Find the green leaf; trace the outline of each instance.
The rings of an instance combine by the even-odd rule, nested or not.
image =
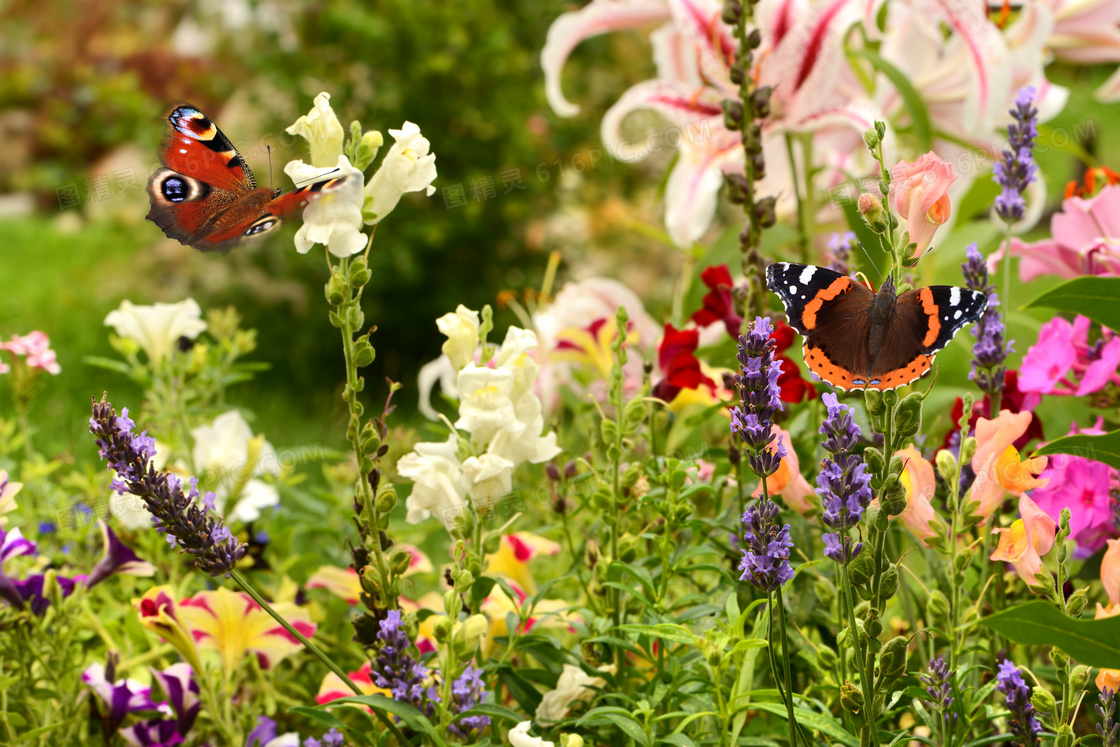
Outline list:
[[[621,631],[642,635],[642,634],[672,642],[697,646],[698,642],[693,634],[685,627],[673,624],[663,623],[654,625],[630,624],[625,624],[618,626]]]
[[[301,706],[293,706],[288,709],[288,712],[303,716],[325,726],[340,729],[345,729],[346,725],[333,714],[320,708]]]
[[[358,695],[350,696],[333,700],[318,707],[323,708],[348,703],[360,704],[398,717],[414,730],[428,735],[432,740],[434,744],[442,746],[445,742],[425,715],[411,704],[399,702],[379,694]]]
[[[695,743],[683,733],[676,733],[663,736],[658,743],[675,745],[678,747],[695,747]]]
[[[622,709],[610,708],[597,708],[588,712],[578,723],[580,724],[597,725],[606,722],[612,723],[638,744],[649,747],[648,737],[640,724],[626,713],[616,712]]]
[[[1120,469],[1120,429],[1103,435],[1095,435],[1075,434],[1054,439],[1034,452],[1034,456],[1057,454],[1077,456],[1106,464],[1114,468]]]
[[[1097,323],[1113,329],[1120,329],[1120,278],[1099,276],[1081,276],[1065,282],[1050,290],[1028,303],[1026,307],[1044,307],[1082,314]]]
[[[906,75],[892,64],[873,52],[866,50],[861,50],[854,53],[869,62],[889,79],[901,97],[908,111],[918,143],[918,152],[930,151],[932,147],[932,128],[928,110],[921,96]]]
[[[836,742],[847,747],[860,747],[859,739],[846,731],[842,725],[832,718],[825,717],[818,713],[794,707],[794,715],[798,723],[804,727],[814,729],[830,737]],[[751,707],[755,709],[766,711],[785,719],[787,715],[785,704],[755,702]]]
[[[481,703],[462,713],[456,717],[456,721],[472,716],[484,715],[493,718],[502,719],[516,723],[523,721],[524,717],[511,709],[499,705],[487,703]]]
[[[979,621],[1014,642],[1027,645],[1049,645],[1057,647],[1080,663],[1095,668],[1120,669],[1120,617],[1105,618],[1097,620],[1073,620],[1046,602],[1033,601],[1025,604],[1015,606],[984,618]]]

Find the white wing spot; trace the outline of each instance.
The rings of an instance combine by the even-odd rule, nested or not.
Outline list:
[[[816,266],[808,266],[800,273],[799,279],[802,284],[808,284],[813,276],[816,270]]]
[[[954,320],[958,319],[962,316],[962,312],[961,310],[957,310],[954,314]]]
[[[797,286],[793,285],[789,285],[789,291],[792,295],[797,293]]]
[[[950,290],[950,299],[949,303],[952,308],[958,306],[961,297],[960,288],[956,286],[952,286]]]
[[[786,262],[781,263],[781,264],[783,271],[788,271],[790,267],[790,263]]]

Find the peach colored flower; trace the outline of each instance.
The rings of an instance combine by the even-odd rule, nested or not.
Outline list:
[[[1120,690],[1120,670],[1101,669],[1095,681],[1096,686],[1102,691],[1106,686],[1114,691]],[[1095,619],[1101,619],[1110,617],[1120,615],[1120,603],[1113,602],[1106,607],[1097,602],[1096,609]]]
[[[815,494],[813,488],[800,472],[799,459],[793,447],[790,434],[775,424],[771,430],[775,438],[770,445],[775,446],[780,438],[787,455],[781,459],[778,470],[766,479],[766,489],[771,497],[780,496],[788,506],[804,516],[817,512],[818,505],[809,499]],[[751,496],[756,497],[763,495],[761,480]]]
[[[1030,424],[1032,412],[1013,413],[1009,410],[1001,410],[997,419],[991,420],[984,418],[978,419],[975,432],[979,446],[970,463],[976,475],[970,493],[970,501],[980,503],[973,513],[986,519],[1002,504],[1005,494],[1009,492],[1015,496],[1021,496],[1024,491],[1047,485],[1049,480],[1034,477],[1046,468],[1047,460],[1044,456],[1023,460],[1012,444],[1025,433]]]
[[[1036,574],[1041,570],[1042,564],[1041,558],[1053,547],[1057,524],[1039,508],[1029,496],[1024,495],[1019,498],[1019,507],[1021,518],[1014,522],[1009,529],[992,529],[993,533],[999,533],[999,543],[990,560],[1010,562],[1022,580],[1029,585],[1037,585]]]
[[[898,214],[906,219],[911,241],[917,244],[913,257],[919,257],[929,250],[932,239],[938,227],[950,218],[951,206],[947,191],[957,177],[950,163],[930,151],[912,164],[901,160],[894,168],[892,175],[896,188],[894,192],[894,208]]]
[[[904,467],[900,479],[906,491],[907,506],[898,517],[912,534],[926,547],[930,547],[929,539],[947,534],[944,520],[937,514],[932,505],[931,500],[935,493],[936,481],[933,467],[912,444],[894,454],[903,460]]]
[[[1102,558],[1100,574],[1102,583],[1109,598],[1113,605],[1120,607],[1120,539],[1109,539],[1107,543],[1107,548]]]

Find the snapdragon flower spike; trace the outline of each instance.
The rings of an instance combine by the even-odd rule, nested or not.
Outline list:
[[[789,563],[790,552],[793,546],[789,531],[790,525],[779,525],[779,508],[771,501],[763,497],[757,505],[747,508],[742,517],[745,528],[745,545],[739,569],[743,571],[740,580],[748,581],[760,590],[769,593],[779,589],[795,575]]]
[[[452,682],[451,691],[454,700],[453,710],[456,714],[466,712],[480,703],[486,695],[485,685],[481,678],[482,670],[468,665],[462,674]],[[461,719],[449,727],[449,731],[462,738],[467,738],[473,733],[479,734],[491,724],[488,716],[472,716]]]
[[[974,242],[966,248],[967,261],[961,265],[967,288],[985,293],[989,299],[986,311],[970,332],[977,340],[973,347],[972,369],[969,376],[981,390],[991,395],[1004,390],[1006,369],[1004,362],[1013,348],[1013,341],[1004,339],[1006,330],[999,310],[1000,302],[995,286],[989,283],[987,266],[983,255]]]
[[[1105,686],[1099,696],[1100,703],[1094,706],[1100,721],[1096,726],[1096,730],[1102,741],[1103,747],[1116,747],[1117,734],[1120,729],[1120,722],[1115,722],[1112,717],[1116,708],[1115,691]]]
[[[1022,747],[1038,747],[1041,727],[1034,712],[1034,708],[1030,701],[1031,689],[1026,685],[1018,668],[1008,660],[1004,659],[1000,664],[997,676],[997,689],[1006,695],[1005,702],[1008,709],[1011,713],[1010,728]]]
[[[862,435],[861,429],[853,422],[851,409],[840,405],[834,393],[827,393],[821,396],[827,410],[827,416],[819,432],[826,437],[822,447],[832,455],[824,460],[821,471],[817,478],[817,493],[821,496],[823,509],[822,518],[825,525],[836,531],[822,535],[825,546],[825,556],[845,565],[859,553],[863,543],[853,543],[847,532],[859,523],[873,496],[870,485],[871,478],[861,457],[852,451]]]
[[[731,408],[731,432],[739,437],[745,446],[748,464],[753,472],[763,479],[775,472],[786,452],[779,438],[774,448],[769,448],[774,438],[772,431],[774,414],[783,409],[778,382],[781,371],[780,364],[775,366],[775,345],[772,325],[768,317],[757,317],[746,334],[739,337],[737,358],[740,365],[740,373],[734,377],[739,393],[739,403]]]
[[[1014,107],[1010,112],[1014,120],[1008,127],[1009,142],[994,167],[994,179],[1002,187],[1002,191],[995,201],[995,210],[998,216],[1007,223],[1013,223],[1022,219],[1025,213],[1025,202],[1022,194],[1030,183],[1035,180],[1037,168],[1033,161],[1032,152],[1038,135],[1037,126],[1038,109],[1034,107],[1035,88],[1025,87],[1019,91]]]
[[[168,543],[193,556],[197,567],[213,576],[229,573],[247,551],[247,547],[231,535],[222,518],[213,512],[213,497],[210,493],[204,498],[199,495],[196,478],[192,478],[189,492],[184,493],[180,479],[169,473],[156,470],[151,462],[155,454],[154,441],[145,433],[134,435],[131,431],[135,424],[127,415],[127,408],[120,417],[103,396],[100,403],[94,403],[90,426],[101,456],[118,475],[112,484],[115,490],[140,497],[153,517],[153,526],[168,537]]]
[[[929,674],[920,675],[919,679],[925,686],[930,699],[924,702],[931,709],[940,713],[942,721],[941,725],[943,734],[948,732],[950,727],[956,720],[956,714],[951,713],[951,707],[954,701],[952,694],[952,673],[942,657],[930,658],[929,665]]]
[[[371,666],[375,684],[379,687],[389,690],[395,700],[411,704],[431,716],[434,712],[434,705],[439,699],[434,687],[425,688],[424,683],[430,678],[428,669],[414,658],[410,652],[412,644],[404,628],[399,610],[390,610],[381,622],[377,637],[382,645]]]

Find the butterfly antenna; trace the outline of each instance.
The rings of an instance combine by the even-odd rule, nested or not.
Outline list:
[[[883,275],[879,270],[876,264],[862,243],[857,240],[857,242],[863,252],[867,258],[871,267],[875,270],[880,279],[881,284],[883,281]]]
[[[266,149],[268,154],[268,158],[270,170],[270,189],[274,189],[273,169],[271,159],[271,146],[266,144]]]
[[[278,193],[283,194],[286,190],[297,188],[300,184],[319,181],[323,177],[334,173],[340,171],[339,167],[336,168],[324,173],[298,182],[295,182],[291,185],[280,189]]]

